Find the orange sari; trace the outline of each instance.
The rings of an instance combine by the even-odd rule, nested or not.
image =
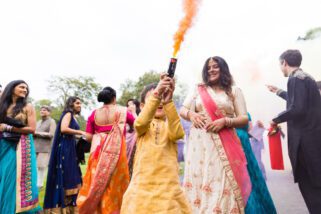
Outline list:
[[[124,132],[126,117],[126,109],[119,107],[116,113],[116,119],[111,130],[108,134],[104,133],[96,133],[93,137],[90,155],[86,173],[83,179],[83,185],[78,195],[77,204],[80,214],[90,214],[94,213],[111,214],[115,214],[120,212],[123,194],[126,190],[129,183],[129,175],[126,154],[126,149],[125,138],[123,134]]]

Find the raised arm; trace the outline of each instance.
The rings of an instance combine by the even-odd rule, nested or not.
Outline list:
[[[285,100],[287,100],[287,92],[272,85],[266,85],[269,91],[276,94],[277,95]]]
[[[164,110],[164,111],[167,117],[168,123],[168,129],[169,137],[170,141],[175,142],[180,139],[184,137],[184,130],[181,123],[180,119],[176,110],[176,108],[173,101],[172,101],[163,106]]]
[[[277,95],[285,100],[287,100],[288,97],[287,92],[281,89],[279,89],[276,93]]]
[[[161,101],[160,99],[153,94],[148,97],[147,101],[144,106],[138,117],[136,119],[134,123],[134,127],[138,136],[140,136],[144,134],[148,129],[152,120],[159,105]]]
[[[278,123],[286,122],[286,121],[299,118],[301,116],[305,113],[306,109],[307,99],[307,89],[306,89],[304,80],[294,77],[289,79],[288,86],[288,91],[292,91],[288,95],[287,106],[288,106],[287,110],[280,113],[277,117],[273,119],[273,122]]]

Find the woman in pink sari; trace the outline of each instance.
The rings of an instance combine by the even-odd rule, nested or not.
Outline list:
[[[127,156],[129,172],[130,178],[132,175],[134,158],[136,150],[136,142],[137,138],[136,133],[133,126],[131,126],[127,124],[126,127],[126,138]],[[134,99],[129,99],[127,102],[127,107],[129,112],[136,118],[140,112],[140,103],[138,100]]]
[[[240,142],[235,132],[234,127],[240,127],[246,125],[248,122],[247,112],[243,95],[239,88],[232,86],[233,80],[225,60],[220,57],[212,57],[207,60],[203,69],[203,84],[199,84],[190,96],[185,99],[180,113],[183,118],[192,122],[192,126],[189,137],[189,144],[185,164],[184,188],[187,195],[192,206],[193,213],[244,213],[251,190],[251,181],[246,166],[247,162]]]
[[[104,103],[103,107],[94,110],[88,118],[86,132],[90,135],[88,140],[92,143],[86,174],[83,179],[83,185],[80,190],[77,200],[77,205],[79,209],[79,213],[88,214],[94,213],[109,214],[119,214],[123,195],[126,190],[129,183],[129,174],[126,155],[125,130],[126,123],[133,126],[134,118],[127,110],[127,108],[116,105],[116,91],[110,87],[105,87],[98,95],[98,101]]]

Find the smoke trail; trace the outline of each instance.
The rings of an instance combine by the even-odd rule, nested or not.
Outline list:
[[[179,51],[181,44],[184,40],[184,37],[188,29],[192,26],[194,18],[197,13],[201,0],[183,0],[183,4],[185,16],[183,18],[180,22],[179,27],[177,31],[174,36],[174,46],[173,56],[176,57],[178,51]]]

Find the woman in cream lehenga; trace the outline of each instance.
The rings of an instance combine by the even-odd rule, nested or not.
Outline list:
[[[193,92],[185,100],[180,113],[182,117],[192,122],[192,127],[190,131],[189,144],[185,164],[184,188],[188,198],[192,206],[193,213],[276,213],[272,200],[259,199],[260,194],[254,194],[258,190],[251,181],[251,175],[247,167],[247,161],[240,141],[237,136],[234,128],[247,125],[248,121],[246,106],[242,91],[237,87],[233,86],[233,79],[227,64],[223,58],[216,56],[206,60],[202,73],[203,83],[198,85]],[[266,188],[267,194],[262,195],[270,197]]]

